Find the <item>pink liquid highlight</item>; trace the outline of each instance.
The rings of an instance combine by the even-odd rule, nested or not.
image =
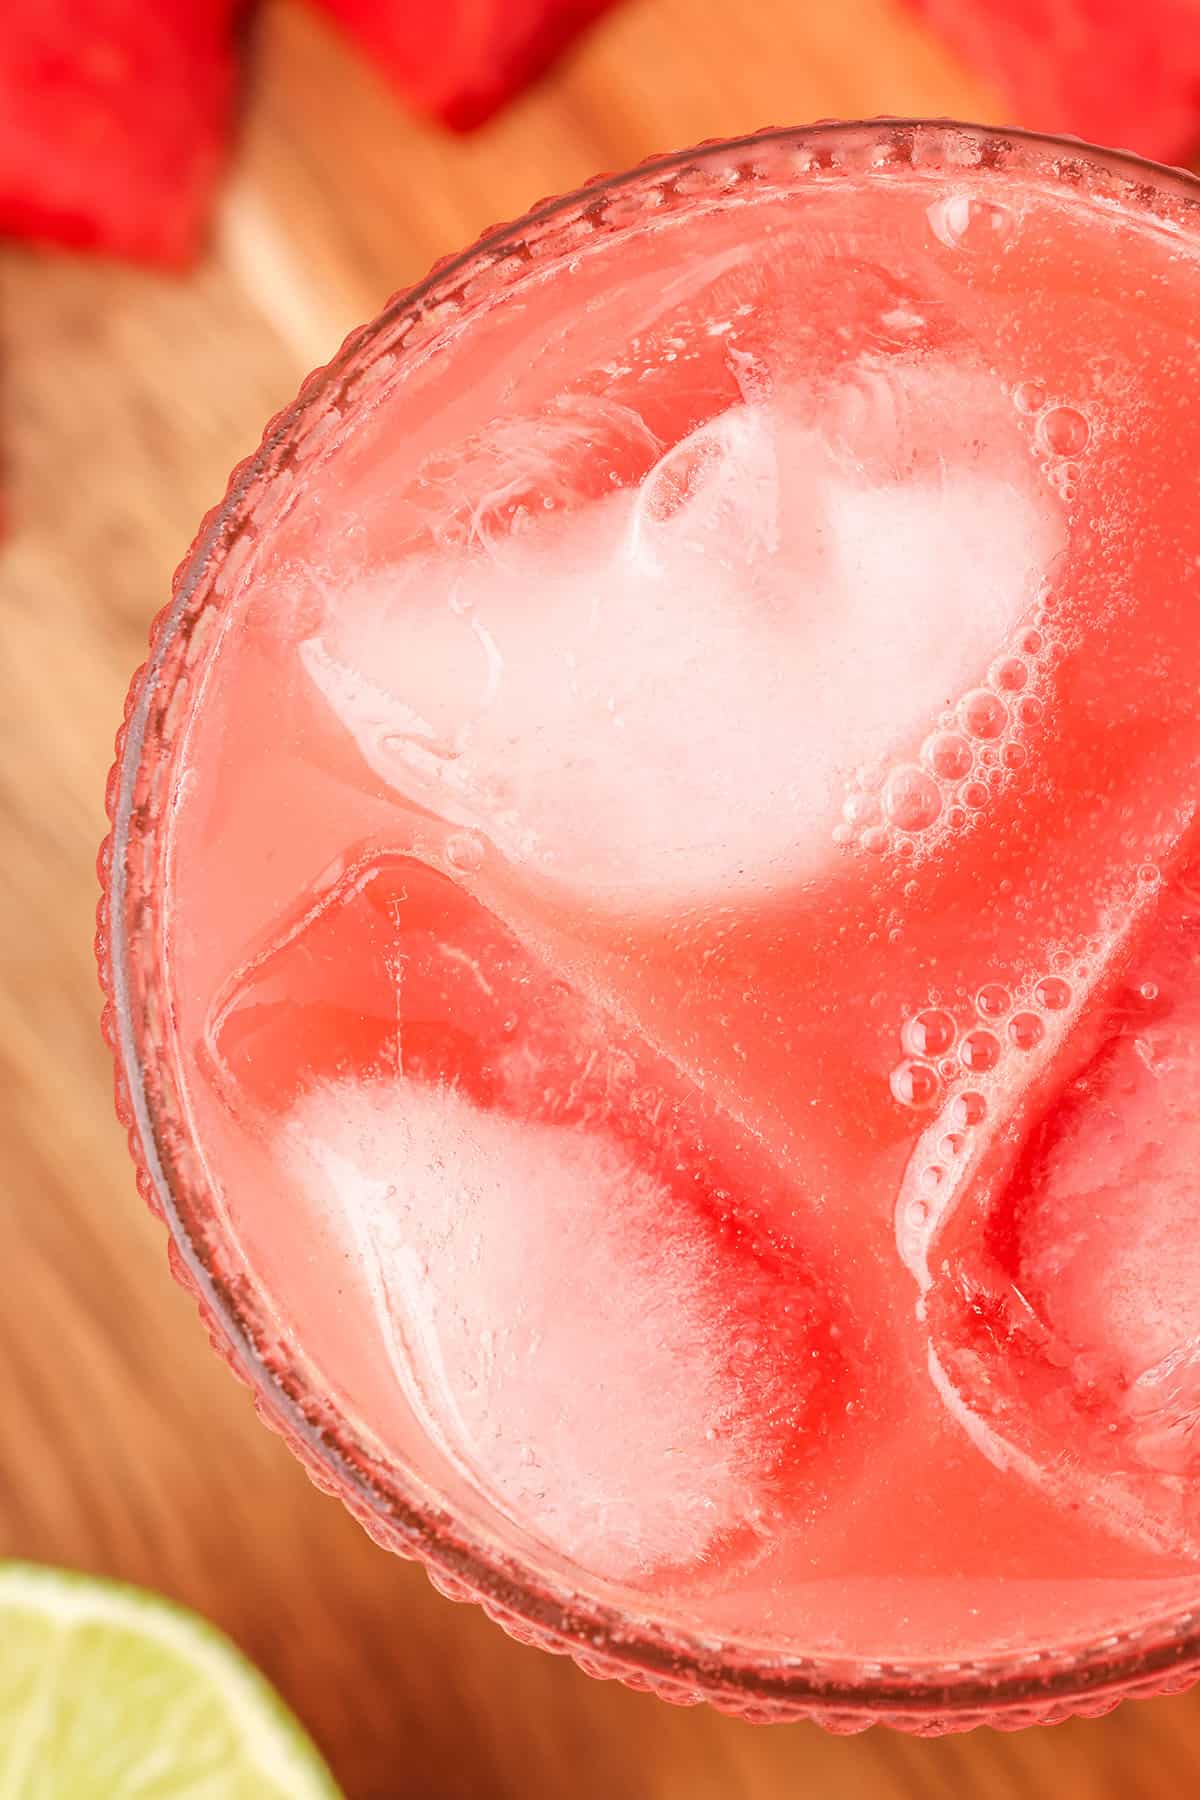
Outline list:
[[[1197,1592],[1200,1381],[1200,1087],[1196,791],[1200,416],[1186,398],[1200,279],[1193,256],[1161,231],[1021,184],[890,177],[690,217],[538,276],[352,422],[242,572],[190,731],[169,856],[172,979],[193,1129],[226,1218],[291,1337],[357,1430],[530,1560],[678,1626],[800,1654],[959,1659],[1074,1644],[1187,1604]]]

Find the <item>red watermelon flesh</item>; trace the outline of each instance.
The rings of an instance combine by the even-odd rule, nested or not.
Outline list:
[[[185,265],[199,248],[226,147],[234,87],[233,28],[241,0],[5,0],[0,25],[0,233],[171,266]]]
[[[545,69],[574,36],[603,11],[610,0],[318,0],[325,10],[353,35],[410,103],[455,129],[475,127]]]
[[[1000,90],[1007,106],[1006,124],[1064,134],[1169,162],[1185,159],[1200,145],[1200,0],[910,0],[966,63]]]

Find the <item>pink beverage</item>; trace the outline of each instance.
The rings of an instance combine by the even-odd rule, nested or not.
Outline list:
[[[1097,1709],[1195,1663],[1200,1574],[1200,685],[1200,411],[1193,394],[1200,281],[1197,184],[1114,156],[950,126],[881,125],[771,134],[654,164],[505,228],[393,305],[307,387],[201,533],[134,699],[116,790],[111,970],[117,1049],[149,1185],[171,1218],[180,1265],[269,1417],[385,1544],[424,1557],[443,1586],[592,1669],[762,1716],[939,1726]]]

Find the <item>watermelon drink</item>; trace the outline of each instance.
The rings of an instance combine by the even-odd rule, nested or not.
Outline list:
[[[961,127],[888,123],[769,134],[663,161],[538,210],[402,295],[308,384],[201,531],[134,694],[116,773],[104,941],[119,1078],[147,1191],[170,1219],[175,1262],[267,1417],[375,1535],[525,1636],[675,1698],[705,1697],[750,1715],[935,1728],[1062,1716],[1187,1674],[1200,1595],[1200,789],[1199,409],[1192,388],[1200,282],[1196,184],[1131,160]]]

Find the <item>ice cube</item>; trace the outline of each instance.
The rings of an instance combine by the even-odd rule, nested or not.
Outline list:
[[[304,669],[382,783],[446,819],[475,827],[531,871],[613,903],[651,907],[747,885],[798,880],[824,864],[851,770],[915,744],[946,704],[974,686],[1032,599],[1063,538],[1059,505],[1041,480],[1012,407],[989,377],[934,358],[866,357],[822,391],[777,387],[771,398],[728,408],[665,452],[642,482],[580,507],[556,507],[553,469],[543,480],[545,506],[523,506],[518,524],[434,555],[414,553],[326,598],[326,618],[298,649]],[[522,492],[533,487],[528,457],[519,463]]]
[[[450,1458],[510,1515],[592,1568],[624,1576],[719,1553],[748,1554],[760,1542],[777,1472],[834,1425],[830,1394],[845,1387],[850,1319],[836,1333],[821,1253],[810,1244],[804,1258],[774,1251],[746,1224],[763,1197],[786,1184],[765,1153],[669,1064],[539,960],[456,882],[409,855],[366,857],[299,905],[220,995],[207,1031],[208,1053],[230,1108],[275,1156],[279,1179],[307,1202],[310,1234],[340,1243],[365,1282],[381,1357]]]
[[[624,1579],[661,1566],[692,1566],[721,1549],[753,1542],[763,1519],[782,1421],[802,1417],[819,1376],[787,1285],[735,1250],[664,1174],[602,1128],[524,1120],[479,1107],[454,1085],[395,1081],[318,1086],[293,1110],[278,1139],[283,1172],[340,1238],[366,1278],[381,1345],[409,1402],[444,1452],[504,1513],[593,1572]]]
[[[506,1059],[516,1069],[522,1046],[543,1020],[553,1017],[561,1043],[583,1056],[588,1023],[576,1001],[533,967],[514,940],[448,878],[412,856],[366,854],[301,898],[289,919],[276,923],[263,947],[237,968],[216,997],[206,1032],[208,1058],[226,1092],[240,1105],[280,1112],[317,1081],[407,1074],[433,1082],[452,1073],[456,1082],[486,1099],[492,1092],[493,1066]],[[530,1016],[530,990],[538,973],[538,1016]]]
[[[423,464],[412,501],[435,549],[455,552],[488,547],[509,534],[524,532],[537,512],[574,508],[641,480],[660,456],[663,446],[640,414],[628,405],[604,395],[563,392],[534,416],[498,420],[459,447],[457,454],[444,453]]]
[[[483,1105],[548,1122],[605,1121],[607,1128],[642,1140],[645,1154],[691,1167],[697,1189],[720,1191],[722,1213],[747,1218],[789,1184],[751,1134],[743,1131],[692,1081],[598,1000],[583,957],[573,985],[548,960],[553,944],[537,952],[452,877],[414,854],[367,854],[336,870],[272,929],[264,944],[235,969],[215,998],[205,1033],[205,1054],[219,1084],[238,1108],[280,1114],[312,1087],[351,1077],[366,1082],[403,1076],[424,1083],[450,1082]],[[713,1165],[702,1173],[700,1145]]]
[[[1200,1556],[1200,1275],[1200,910],[1185,875],[1173,882],[1128,964],[1067,1042],[1076,1073],[1041,1082],[1040,1116],[1021,1135],[1015,1155],[1002,1149],[982,1178],[985,1198],[970,1211],[947,1219],[926,1250],[926,1310],[934,1379],[953,1414],[990,1457],[1104,1518],[1126,1537]]]
[[[785,1181],[764,1153],[695,1087],[589,998],[558,977],[454,881],[409,855],[366,857],[298,906],[220,994],[207,1033],[208,1054],[230,1108],[276,1152],[279,1179],[308,1199],[310,1232],[340,1243],[367,1283],[380,1346],[409,1400],[453,1460],[508,1513],[590,1566],[619,1575],[755,1548],[777,1470],[834,1426],[829,1394],[845,1386],[850,1318],[833,1332],[831,1290],[811,1242],[804,1258],[772,1250],[746,1222]]]
[[[1185,886],[1167,901],[1155,925],[1152,942],[1130,968],[1110,1022],[1110,1035],[1045,1120],[1024,1164],[1017,1207],[1018,1257],[1024,1289],[1068,1354],[1094,1380],[1105,1380],[1120,1394],[1119,1423],[1132,1460],[1181,1474],[1200,1471],[1200,911]]]

